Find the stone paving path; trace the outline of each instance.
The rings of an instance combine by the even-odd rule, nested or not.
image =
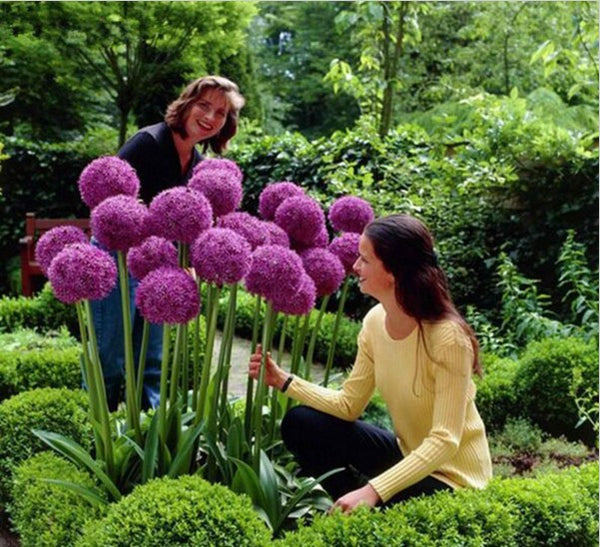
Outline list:
[[[251,342],[246,339],[235,337],[232,350],[232,365],[229,377],[229,391],[231,395],[238,396],[245,396],[246,392],[247,376],[247,370],[250,353]],[[311,380],[318,383],[323,379],[324,373],[324,368],[321,364],[317,363],[311,367]],[[217,332],[213,354],[213,371],[216,365],[221,341],[221,333]],[[283,356],[283,368],[287,370],[289,369],[290,354],[286,351]],[[277,358],[277,351],[271,353]]]

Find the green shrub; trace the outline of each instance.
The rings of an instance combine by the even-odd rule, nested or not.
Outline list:
[[[576,428],[579,418],[578,410],[570,390],[573,380],[575,370],[580,370],[584,385],[592,387],[598,394],[598,348],[592,343],[588,343],[576,338],[557,339],[552,338],[529,344],[521,359],[515,378],[515,385],[517,400],[526,416],[536,423],[544,430],[554,436],[564,435],[571,440],[581,439],[590,444],[594,441],[595,436],[590,423],[584,423],[581,427]]]
[[[73,439],[86,448],[90,446],[91,430],[86,412],[88,405],[87,395],[82,391],[74,391],[66,389],[42,388],[17,394],[0,404],[0,503],[8,501],[13,468],[34,454],[46,450],[47,446],[31,432],[33,428],[60,433]]]
[[[394,506],[386,511],[358,510],[349,516],[338,513],[331,516],[317,517],[310,527],[306,526],[286,535],[277,545],[296,546],[379,546],[383,545],[422,546],[480,545],[504,547],[511,546],[574,546],[581,547],[597,545],[598,524],[597,520],[598,462],[534,479],[496,479],[484,490],[466,489],[417,498]]]
[[[514,387],[514,380],[518,367],[518,362],[509,358],[501,358],[494,355],[485,354],[481,356],[484,374],[482,378],[475,376],[474,379],[477,387],[476,404],[478,410],[488,431],[499,431],[504,425],[508,417],[519,415],[519,407]]]
[[[93,506],[76,493],[61,486],[47,483],[43,479],[56,479],[68,481],[86,487],[93,487],[94,483],[90,476],[79,470],[71,463],[50,452],[42,452],[25,461],[15,469],[11,503],[9,509],[10,515],[23,547],[60,547],[74,544],[81,535],[82,526],[88,521],[101,518],[104,511]]]
[[[176,479],[163,478],[154,480],[144,485],[136,487],[132,493],[111,507],[103,520],[87,526],[83,539],[76,545],[80,547],[103,546],[110,545],[114,547],[162,547],[167,545],[212,546],[256,546],[269,544],[270,534],[252,507],[249,499],[235,494],[224,486],[211,484],[196,476],[182,476]]]
[[[10,297],[4,296],[0,298],[0,331],[13,331],[19,328],[36,328],[43,332],[49,330],[58,330],[61,326],[65,325],[73,335],[78,335],[78,325],[75,307],[64,304],[56,299],[49,283],[46,283],[42,291],[32,298],[20,296],[16,297]]]

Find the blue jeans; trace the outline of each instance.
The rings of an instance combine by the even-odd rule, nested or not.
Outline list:
[[[120,287],[118,281],[116,286],[108,296],[103,299],[90,302],[104,378],[109,409],[116,410],[118,403],[123,400],[125,351],[123,332],[123,323]],[[143,380],[142,409],[155,408],[159,405],[160,383],[160,374],[162,354],[162,325],[150,324],[148,345]],[[132,325],[132,338],[134,353],[134,362],[137,370],[142,338],[143,324],[144,320],[135,306],[135,292],[139,283],[130,276],[129,282],[130,309]],[[92,244],[101,247],[99,243],[92,239]],[[111,256],[116,260],[116,253],[112,252]]]

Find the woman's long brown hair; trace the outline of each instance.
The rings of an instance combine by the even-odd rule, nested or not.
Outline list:
[[[417,320],[422,333],[422,321],[438,321],[444,319],[451,319],[459,323],[471,341],[474,356],[473,365],[473,372],[481,376],[482,371],[479,359],[479,346],[474,332],[456,308],[451,298],[446,275],[440,266],[434,248],[433,238],[425,225],[419,220],[411,216],[399,214],[376,219],[365,228],[365,235],[372,244],[376,255],[382,262],[387,271],[393,274],[395,281],[395,293],[396,299],[406,313]]]

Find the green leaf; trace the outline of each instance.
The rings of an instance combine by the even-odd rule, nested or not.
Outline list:
[[[154,413],[152,420],[146,437],[144,451],[142,473],[142,484],[153,478],[155,474],[158,456],[158,442],[159,438],[158,431],[158,427],[159,423],[158,418],[158,413]]]
[[[545,60],[549,54],[550,55],[553,52],[555,48],[554,44],[552,40],[547,40],[539,46],[539,47],[532,55],[530,60],[530,64],[534,63],[539,59]]]
[[[203,422],[195,427],[186,431],[183,435],[183,441],[181,445],[177,450],[177,453],[170,466],[167,475],[171,478],[173,478],[184,472],[183,466],[188,459],[190,452],[193,448],[196,440],[202,431],[204,424]]]
[[[260,456],[260,482],[266,504],[265,509],[275,523],[275,520],[281,512],[281,500],[279,488],[279,482],[272,463],[266,453],[261,449]]]
[[[96,490],[92,488],[83,486],[69,481],[54,479],[40,479],[44,482],[57,485],[70,490],[81,496],[94,506],[100,508],[104,506],[108,506],[109,502]]]

